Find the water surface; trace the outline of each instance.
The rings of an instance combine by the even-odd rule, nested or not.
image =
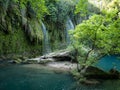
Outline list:
[[[65,72],[57,72],[54,70],[49,69],[41,67],[40,65],[11,65],[7,66],[4,66],[0,67],[0,90],[120,90],[119,84],[120,86],[120,81],[118,80],[110,80],[102,81],[102,83],[98,85],[86,85],[80,84],[78,85],[74,79],[69,73]]]

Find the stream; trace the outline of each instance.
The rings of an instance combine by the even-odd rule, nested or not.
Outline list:
[[[38,64],[27,64],[23,65],[7,65],[0,66],[0,90],[120,90],[119,84],[120,86],[120,80],[107,80],[101,81],[102,83],[98,85],[86,85],[80,84],[78,85],[75,79],[67,72],[57,71],[53,69],[42,66]]]

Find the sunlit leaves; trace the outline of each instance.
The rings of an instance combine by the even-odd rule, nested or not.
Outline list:
[[[48,13],[47,8],[45,5],[45,0],[30,0],[32,5],[32,6],[37,13],[38,13],[37,16],[37,17],[41,17],[46,13]]]
[[[93,52],[97,53],[97,52],[105,54],[111,54],[111,53],[113,54],[120,53],[120,39],[119,41],[120,37],[120,20],[119,18],[115,18],[116,16],[116,14],[111,14],[111,16],[109,16],[109,13],[107,13],[103,15],[95,15],[91,16],[89,20],[86,20],[84,21],[80,24],[76,26],[75,30],[70,32],[70,33],[72,37],[71,37],[74,43],[72,43],[75,48],[77,48],[80,54],[80,55],[83,54],[82,55],[83,57],[87,57],[88,56],[86,56],[89,51],[92,50],[92,52],[90,54],[87,59],[86,64],[86,65],[90,65],[90,63],[94,62],[95,58],[94,57],[95,54],[92,55]],[[85,51],[86,50],[85,54],[84,54],[81,53]],[[81,48],[84,48],[86,47],[88,48],[84,49]],[[81,62],[81,59],[79,58],[80,62]],[[115,12],[110,12],[113,13]],[[79,56],[79,54],[78,57],[81,57]]]
[[[15,2],[19,4],[21,8],[25,8],[28,2],[30,2],[31,6],[36,13],[37,13],[37,17],[42,18],[46,12],[47,14],[48,12],[47,7],[45,5],[45,0],[12,0]]]
[[[83,21],[83,23],[82,23],[77,26],[76,27],[75,32],[74,30],[72,37],[73,35],[74,40],[78,40],[79,41],[79,45],[82,44],[89,46],[95,41],[94,38],[95,40],[95,34],[97,35],[96,37],[95,47],[99,49],[102,49],[107,53],[112,50],[113,50],[114,53],[114,50],[119,50],[115,48],[120,48],[120,44],[118,40],[120,37],[120,23],[119,25],[120,21],[119,17],[120,7],[120,1],[118,0],[112,0],[114,1],[109,2],[111,3],[106,4],[106,6],[105,10],[102,11],[103,15],[95,15],[91,16],[89,20]],[[76,12],[82,11],[81,9],[85,10],[85,6],[82,7],[84,8],[80,8],[79,4],[80,5],[82,6],[82,2],[85,3],[88,1],[86,0],[87,1],[81,0],[80,0],[78,6],[79,7],[76,7],[78,11]],[[78,44],[77,42],[76,44]]]
[[[87,7],[88,9],[88,0],[79,0],[78,4],[76,6],[76,12],[74,13],[81,13],[82,16],[84,16],[88,11]]]

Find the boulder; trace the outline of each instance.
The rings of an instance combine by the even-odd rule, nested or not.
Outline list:
[[[114,70],[109,71],[111,72],[106,72],[96,67],[90,66],[86,69],[86,73],[85,71],[84,76],[88,79],[92,79],[90,78],[95,79],[116,79],[120,78],[120,76],[119,72],[118,72]]]
[[[49,60],[53,59],[59,61],[70,61],[71,59],[70,51],[64,51],[62,50],[58,52],[53,52],[46,55],[41,56],[40,59],[45,59],[43,60],[47,59],[51,59]]]

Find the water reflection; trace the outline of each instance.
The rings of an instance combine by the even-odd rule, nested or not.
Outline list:
[[[0,90],[120,90],[119,83],[120,85],[120,80],[111,80],[101,81],[101,84],[97,85],[86,85],[80,84],[78,85],[74,79],[73,80],[72,76],[67,73],[55,73],[54,70],[50,70],[43,68],[40,67],[40,65],[36,65],[36,67],[31,65],[11,65],[13,66],[0,67]]]

